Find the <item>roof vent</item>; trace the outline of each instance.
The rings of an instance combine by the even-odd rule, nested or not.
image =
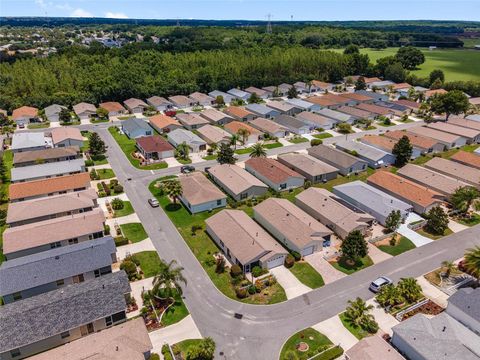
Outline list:
[[[446,326],[444,326],[442,330],[442,332],[445,332],[446,328]]]

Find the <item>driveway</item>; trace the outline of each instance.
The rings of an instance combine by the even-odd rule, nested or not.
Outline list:
[[[410,213],[407,218],[404,224],[401,225],[398,230],[398,233],[412,241],[416,247],[419,247],[425,245],[434,241],[434,240],[430,239],[419,234],[415,231],[410,229],[407,224],[415,222],[424,219],[418,215],[414,213]]]
[[[191,315],[189,315],[177,323],[155,331],[149,333],[150,339],[152,343],[153,347],[152,352],[160,354],[162,346],[166,343],[172,345],[187,339],[198,339],[203,338],[193,319]]]
[[[305,285],[300,282],[293,274],[290,270],[283,266],[278,266],[270,270],[270,271],[276,278],[279,284],[284,288],[287,298],[288,299],[300,296],[312,290],[312,289]]]
[[[134,213],[129,215],[121,217],[108,219],[106,220],[106,224],[110,226],[111,230],[113,230],[115,225],[115,224],[120,225],[130,223],[139,223],[140,221],[136,213]]]
[[[339,345],[346,351],[356,344],[358,341],[358,339],[344,327],[338,315],[332,317],[311,327],[320,332],[329,338],[334,344]]]
[[[376,246],[373,244],[369,242],[367,242],[368,246],[368,254],[372,260],[374,264],[376,264],[386,260],[392,257],[391,255],[386,253],[382,251]]]
[[[391,328],[396,325],[400,322],[393,316],[385,312],[385,311],[379,304],[374,301],[374,299],[371,299],[365,302],[369,305],[373,305],[375,307],[371,310],[371,314],[375,317],[380,329],[384,332],[390,335],[393,333]]]
[[[425,296],[433,301],[437,304],[443,307],[446,307],[448,303],[448,298],[449,296],[439,289],[433,285],[427,280],[422,276],[421,276],[417,278],[418,284],[422,287],[423,293]]]
[[[118,261],[120,261],[124,259],[127,255],[145,251],[156,251],[156,249],[153,244],[149,237],[139,242],[126,245],[117,247],[117,253],[116,253]]]
[[[347,276],[347,275],[341,272],[336,269],[329,263],[323,257],[322,252],[316,252],[316,253],[306,256],[305,259],[315,270],[320,273],[325,283],[328,284]]]
[[[456,233],[464,230],[468,228],[468,226],[466,226],[450,219],[449,218],[448,228],[453,231],[452,232]]]

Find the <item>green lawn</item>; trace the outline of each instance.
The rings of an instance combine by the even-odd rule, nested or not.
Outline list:
[[[217,159],[217,155],[215,154],[211,154],[213,155],[208,155],[204,157],[203,156],[203,160],[213,160]]]
[[[464,217],[456,217],[454,220],[459,223],[469,227],[472,226],[476,225],[480,223],[480,215],[473,213],[468,218]]]
[[[305,285],[313,289],[318,288],[324,285],[324,282],[322,276],[307,262],[301,261],[303,262],[296,262],[293,267],[289,269],[297,278],[301,282]]]
[[[202,339],[188,339],[173,345],[172,348],[175,354],[181,354],[183,360],[186,358],[186,353],[191,346],[195,346],[202,342]]]
[[[345,328],[351,333],[358,339],[361,340],[361,339],[371,335],[371,334],[364,330],[359,327],[356,326],[346,319],[345,314],[346,313],[342,313],[338,315],[340,319]]]
[[[162,325],[166,326],[171,325],[180,321],[186,317],[189,313],[189,312],[184,303],[180,295],[176,291],[175,303],[168,308],[164,314],[161,321]]]
[[[106,119],[91,118],[90,121],[90,123],[94,124],[99,123],[106,123],[110,121],[108,118]]]
[[[134,255],[136,259],[140,262],[140,268],[144,274],[144,278],[147,278],[155,276],[157,274],[160,267],[160,259],[156,251],[142,251],[144,252],[135,253]]]
[[[126,223],[128,224],[124,224],[120,225],[121,230],[125,238],[129,240],[133,243],[141,241],[147,238],[148,236],[142,224],[140,223]]]
[[[348,275],[365,268],[370,266],[374,264],[371,258],[367,255],[367,256],[363,258],[358,260],[353,266],[349,265],[343,257],[338,260],[338,262],[332,262],[331,264],[338,270]]]
[[[135,212],[132,205],[131,205],[130,201],[123,201],[124,206],[123,209],[118,210],[114,210],[114,217],[120,217],[130,215],[134,213]]]
[[[27,125],[27,128],[30,129],[35,129],[48,128],[50,127],[50,123],[48,122],[44,122],[40,123],[32,123]]]
[[[279,360],[306,360],[310,358],[314,355],[331,348],[331,349],[323,354],[328,356],[319,356],[314,359],[333,359],[339,356],[343,353],[343,349],[339,347],[334,347],[332,348],[333,344],[329,338],[312,328],[307,328],[300,331],[289,338],[285,343],[281,351]],[[302,342],[308,344],[310,350],[303,352],[297,350],[297,345]]]
[[[318,134],[311,135],[314,137],[318,139],[323,139],[333,137],[333,135],[329,133],[325,133],[327,132]]]
[[[262,146],[266,149],[271,149],[280,147],[284,147],[282,146],[284,145],[279,142],[273,142],[275,143],[265,144]]]
[[[96,171],[100,179],[101,180],[110,179],[115,177],[116,176],[113,170],[111,169],[97,169]]]
[[[244,154],[249,154],[252,150],[252,148],[251,147],[247,147],[249,148],[239,149],[235,150],[235,154],[241,155]]]
[[[449,228],[447,228],[443,235],[437,235],[430,232],[424,227],[425,228],[423,228],[416,230],[416,232],[423,236],[427,237],[431,239],[436,240],[453,233]]]
[[[395,246],[386,245],[382,245],[378,246],[379,249],[393,256],[395,256],[407,251],[415,248],[416,246],[407,238],[403,236],[397,241],[397,242]]]
[[[140,164],[140,160],[133,157],[132,155],[136,150],[136,141],[128,138],[125,134],[118,132],[116,126],[108,127],[108,130],[112,136],[116,141],[121,148],[127,158],[131,164],[135,167],[139,169],[146,170],[150,170],[163,169],[168,167],[168,164],[164,162],[143,166]]]
[[[191,164],[192,162],[191,158],[186,159],[176,158],[176,160],[180,163],[185,165],[187,164]]]
[[[13,166],[13,152],[10,150],[5,150],[3,153],[3,159],[5,170],[5,181],[3,182],[0,181],[0,193],[3,194],[3,198],[0,199],[0,210],[4,210],[7,211],[8,205],[8,199],[10,180],[11,175],[10,170]],[[0,227],[0,264],[5,260],[2,252],[3,246],[3,233],[6,228],[5,224]]]
[[[392,122],[390,124],[386,124],[382,122],[375,122],[375,125],[385,127],[389,127],[397,125]]]
[[[291,139],[287,140],[290,142],[294,144],[302,143],[306,142],[310,141],[309,140],[303,137],[302,137],[298,136],[300,137],[295,137]]]

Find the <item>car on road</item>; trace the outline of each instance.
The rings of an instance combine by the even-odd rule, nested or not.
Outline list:
[[[377,293],[379,292],[381,288],[385,286],[393,283],[393,281],[387,277],[383,276],[382,276],[378,278],[370,284],[369,288],[372,292]]]
[[[185,165],[180,168],[181,173],[187,174],[191,172],[195,171],[195,167],[190,165]]]
[[[151,207],[159,207],[159,203],[157,199],[153,198],[149,198],[151,199],[148,199],[148,203],[149,203]]]

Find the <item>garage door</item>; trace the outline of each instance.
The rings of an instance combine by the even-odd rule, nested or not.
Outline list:
[[[314,246],[309,246],[311,247],[308,247],[303,250],[302,251],[302,256],[306,256],[312,254],[313,254],[314,250]]]
[[[280,266],[284,264],[284,261],[285,257],[283,256],[279,256],[279,257],[272,259],[267,262],[267,268],[270,269],[274,268],[278,266]]]

